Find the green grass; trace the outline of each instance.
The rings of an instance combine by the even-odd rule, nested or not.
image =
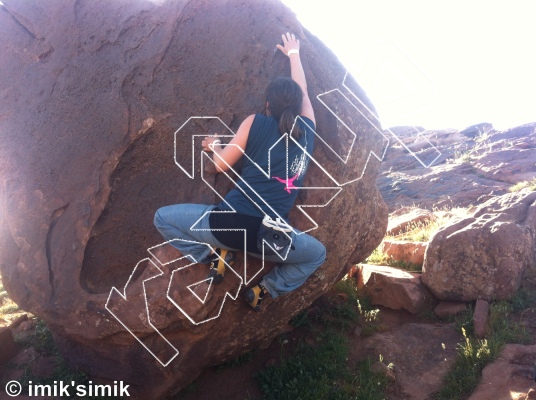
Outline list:
[[[381,251],[381,247],[380,246],[373,250],[373,251],[365,261],[365,263],[369,264],[380,265],[386,265],[386,264],[389,259],[389,258],[386,254]]]
[[[347,304],[351,304],[357,301],[359,297],[358,292],[356,281],[353,279],[347,279],[345,278],[336,283],[332,288],[332,292],[333,291],[337,293],[342,293],[347,295],[348,299]]]
[[[511,322],[512,314],[535,304],[536,296],[530,292],[522,290],[512,300],[495,302],[490,305],[489,332],[485,339],[479,339],[474,336],[474,330],[472,324],[472,309],[457,319],[456,326],[460,328],[464,337],[464,341],[458,345],[458,353],[453,368],[449,371],[442,389],[436,394],[435,399],[440,400],[459,400],[466,399],[474,390],[480,381],[483,368],[497,358],[504,345],[508,343],[519,343],[526,344],[531,342],[530,334],[521,326]]]
[[[475,142],[478,143],[484,143],[490,139],[491,135],[491,133],[489,132],[484,132],[479,130],[479,134],[475,137]]]
[[[189,385],[172,398],[172,399],[176,400],[180,400],[184,398],[186,396],[197,391],[198,387],[195,381]]]
[[[458,354],[454,365],[447,375],[443,389],[438,394],[436,399],[441,400],[460,400],[466,398],[474,389],[477,385],[480,379],[482,370],[487,364],[495,359],[496,355],[491,349],[487,340],[481,340],[467,336],[466,330],[462,328],[465,341],[458,345]]]
[[[511,304],[513,312],[517,312],[525,310],[532,308],[536,306],[536,291],[527,289],[520,289],[516,294],[509,302]]]
[[[387,265],[396,268],[411,272],[422,272],[422,269],[423,265],[421,264],[417,264],[406,261],[400,260],[395,260],[391,258],[387,261]]]
[[[17,343],[21,346],[25,348],[30,347],[34,347],[36,351],[47,356],[56,354],[57,350],[51,333],[43,320],[37,320],[36,323],[35,328],[31,335],[27,336],[22,339],[15,339]]]
[[[289,323],[294,327],[298,328],[303,327],[310,327],[310,321],[309,316],[307,310],[304,310],[291,319]]]
[[[349,365],[347,361],[348,349],[348,340],[343,333],[332,330],[326,330],[321,337],[320,342],[315,348],[302,342],[299,344],[293,355],[289,357],[279,364],[265,369],[259,372],[257,378],[264,396],[264,400],[289,400],[300,399],[304,400],[359,399],[375,400],[384,398],[383,391],[387,384],[387,379],[384,375],[371,373],[370,369],[371,363],[368,359],[354,365]]]
[[[378,318],[379,314],[379,309],[372,305],[369,297],[361,297],[358,301],[358,310],[360,318],[361,336],[364,337],[370,336],[377,332],[384,331],[385,327]]]
[[[1,277],[0,278],[0,318],[6,319],[6,315],[17,313],[19,311],[21,311],[20,307],[10,299],[7,293],[4,288]]]
[[[332,289],[335,293],[346,295],[345,300],[339,299],[331,301],[328,307],[325,307],[323,315],[324,315],[323,323],[325,324],[327,328],[337,328],[341,330],[347,330],[357,322],[359,318],[358,309],[358,301],[357,286],[355,280],[351,279],[343,279],[335,284]]]
[[[286,354],[285,346],[281,346],[280,363],[261,370],[256,377],[265,400],[283,400],[287,399],[316,400],[328,399],[340,400],[353,399],[372,400],[385,398],[384,392],[389,380],[384,374],[371,372],[371,363],[369,359],[356,362],[348,362],[349,345],[348,333],[359,321],[363,326],[367,320],[375,321],[378,311],[372,308],[367,300],[359,298],[355,281],[351,279],[344,279],[334,285],[330,296],[324,296],[316,307],[318,311],[314,314],[303,312],[294,317],[291,322],[295,326],[303,327],[309,335],[315,338],[314,344],[300,340],[293,351]]]
[[[8,314],[12,314],[17,312],[21,310],[19,306],[8,299],[7,301],[3,301],[7,304],[5,304],[0,307],[0,316],[4,317],[3,316]]]
[[[457,148],[454,152],[453,158],[450,160],[455,164],[457,164],[470,163],[474,161],[473,149],[470,149],[466,147],[458,149]]]
[[[83,373],[69,369],[62,357],[60,355],[54,343],[52,335],[44,321],[36,320],[35,326],[30,335],[20,337],[15,336],[16,343],[23,348],[33,347],[40,355],[54,357],[56,364],[55,370],[47,377],[36,377],[31,374],[31,364],[34,360],[30,361],[27,365],[18,366],[18,369],[23,369],[23,374],[19,381],[23,387],[23,392],[28,394],[28,388],[30,380],[34,385],[43,384],[48,384],[52,385],[56,382],[62,381],[68,383],[72,381],[78,384],[86,384],[89,378]],[[4,289],[1,278],[0,279],[0,318],[8,321],[24,313],[20,307],[10,299]],[[7,363],[7,368],[17,368],[12,364]],[[30,319],[34,318],[28,312]]]
[[[436,220],[431,220],[427,219],[422,221],[416,222],[412,222],[408,225],[404,231],[399,234],[395,236],[387,236],[387,239],[392,240],[400,240],[418,242],[428,242],[433,233],[435,233],[439,227],[443,225]]]
[[[416,264],[406,261],[400,260],[396,260],[381,251],[380,247],[377,247],[365,261],[368,264],[388,266],[412,272],[422,272],[422,264]]]
[[[417,222],[413,222],[408,225],[404,231],[397,235],[393,236],[389,235],[385,237],[390,240],[404,240],[418,242],[428,242],[433,235],[438,229],[455,221],[456,220],[467,217],[469,213],[467,208],[455,207],[454,208],[450,208],[438,210],[434,210],[434,214],[435,218]]]
[[[516,184],[510,187],[509,190],[511,192],[518,192],[522,190],[523,189],[528,188],[529,191],[536,191],[536,178],[531,179],[533,180],[519,182]]]
[[[8,325],[15,319],[25,312],[14,302],[9,297],[3,285],[2,279],[0,275],[0,321],[2,320],[4,321],[2,326]]]
[[[348,399],[373,400],[385,398],[384,392],[389,380],[384,373],[371,372],[371,360],[349,361],[350,333],[359,323],[364,331],[375,321],[379,311],[371,307],[370,302],[365,298],[358,296],[357,285],[354,279],[344,279],[334,285],[328,293],[315,301],[311,309],[303,311],[289,321],[296,329],[290,341],[286,334],[278,337],[278,363],[264,368],[257,372],[255,378],[262,393],[262,400],[278,399],[323,400],[344,400]],[[219,366],[217,369],[231,369],[248,363],[255,355],[251,352]],[[180,399],[197,389],[194,382],[190,387],[180,392],[175,398]],[[244,393],[244,399],[253,400]]]

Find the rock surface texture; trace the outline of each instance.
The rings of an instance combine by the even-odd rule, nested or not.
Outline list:
[[[407,262],[416,265],[422,265],[424,261],[424,255],[427,247],[427,243],[423,242],[401,241],[385,239],[380,247],[380,248],[383,253],[394,260]]]
[[[381,332],[360,341],[358,346],[351,350],[370,356],[374,361],[381,355],[385,363],[393,363],[396,380],[401,389],[401,393],[396,393],[396,399],[428,399],[433,398],[433,393],[442,387],[443,381],[449,370],[453,365],[456,357],[457,345],[462,338],[460,333],[451,325],[435,326],[431,324],[407,323],[386,332]]]
[[[368,297],[372,305],[381,305],[394,310],[404,309],[413,314],[432,310],[437,302],[428,289],[422,283],[420,274],[407,272],[399,269],[386,266],[360,264],[353,271],[360,293]]]
[[[501,352],[498,358],[494,362],[483,369],[481,382],[469,398],[469,400],[525,400],[534,398],[535,377],[534,361],[536,357],[536,345],[507,344]]]
[[[372,104],[330,50],[298,23],[294,15],[278,1],[125,1],[27,2],[4,0],[0,10],[0,74],[1,188],[0,259],[4,286],[16,303],[47,321],[67,362],[102,380],[121,380],[131,385],[131,396],[146,399],[174,394],[194,379],[203,368],[227,361],[273,339],[287,328],[287,321],[310,304],[345,274],[351,265],[365,259],[380,242],[387,227],[387,209],[374,183],[380,163],[368,153],[382,154],[385,143],[378,127],[370,125]],[[200,143],[193,135],[231,133],[247,115],[262,110],[264,89],[272,78],[290,73],[288,59],[274,49],[283,32],[297,33],[311,98],[316,111],[318,137],[305,186],[332,188],[302,191],[297,202],[303,205],[324,205],[341,189],[328,206],[306,209],[319,226],[311,233],[326,245],[329,259],[297,292],[270,302],[262,313],[254,313],[242,302],[229,298],[243,288],[241,278],[256,284],[261,263],[252,260],[247,273],[230,274],[227,284],[217,290],[193,284],[206,277],[206,266],[189,267],[174,252],[160,246],[149,254],[146,250],[163,242],[152,224],[154,212],[161,206],[176,203],[214,203],[234,185],[227,176],[207,174],[201,166]],[[309,219],[297,209],[290,212],[293,224],[302,230],[314,227]],[[217,118],[189,118],[209,115]],[[170,300],[183,307],[183,313]]]
[[[427,248],[423,268],[423,281],[438,299],[450,301],[463,301],[507,299],[513,296],[519,288],[525,274],[534,275],[536,255],[536,192],[523,191],[494,198],[481,205],[472,216],[441,228],[431,239]]]
[[[480,124],[461,131],[453,130],[424,130],[420,128],[402,127],[392,128],[385,132],[392,142],[381,165],[381,172],[378,178],[378,186],[389,209],[393,211],[402,206],[417,206],[431,210],[436,208],[477,205],[495,196],[508,193],[508,189],[514,184],[536,178],[536,122],[501,131],[494,130],[490,124]],[[391,132],[398,138],[394,138]]]
[[[417,208],[407,207],[403,207],[389,214],[389,222],[387,230],[387,235],[395,236],[410,230],[416,227],[424,225],[432,221],[436,218],[432,211]]]

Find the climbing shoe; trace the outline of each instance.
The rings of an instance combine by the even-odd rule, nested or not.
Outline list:
[[[211,264],[209,273],[208,278],[213,278],[213,283],[218,284],[223,281],[226,267],[224,261],[230,266],[234,265],[235,261],[235,253],[226,249],[221,249],[217,248],[215,253],[211,255]]]
[[[265,297],[267,292],[265,288],[261,285],[257,285],[252,288],[247,289],[245,293],[244,292],[244,297],[247,303],[256,311],[260,311],[262,302]]]

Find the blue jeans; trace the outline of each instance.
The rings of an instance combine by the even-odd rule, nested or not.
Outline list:
[[[212,248],[227,248],[215,238],[210,230],[209,221],[210,211],[216,207],[212,205],[191,204],[179,204],[162,207],[156,211],[154,219],[154,224],[158,230],[167,241],[174,239],[182,239],[169,243],[177,248],[192,261],[198,263],[208,263],[208,256],[213,252]],[[279,263],[270,272],[263,277],[261,283],[274,298],[299,288],[317,268],[325,262],[326,252],[324,245],[313,237],[295,230],[297,234],[292,235],[294,249],[289,252],[285,260],[276,255],[265,255],[264,260]],[[261,254],[253,253],[247,253],[255,258],[261,258]],[[244,249],[228,249],[239,251]]]

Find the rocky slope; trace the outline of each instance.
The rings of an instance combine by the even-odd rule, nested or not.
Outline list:
[[[377,180],[378,186],[391,212],[402,206],[415,206],[428,209],[456,207],[463,207],[480,204],[494,196],[508,193],[509,188],[516,183],[536,178],[536,123],[527,124],[502,131],[497,131],[489,124],[484,123],[459,131],[451,129],[445,130],[426,131],[422,128],[403,127],[391,128],[385,132],[391,142],[381,166],[381,172]]]

